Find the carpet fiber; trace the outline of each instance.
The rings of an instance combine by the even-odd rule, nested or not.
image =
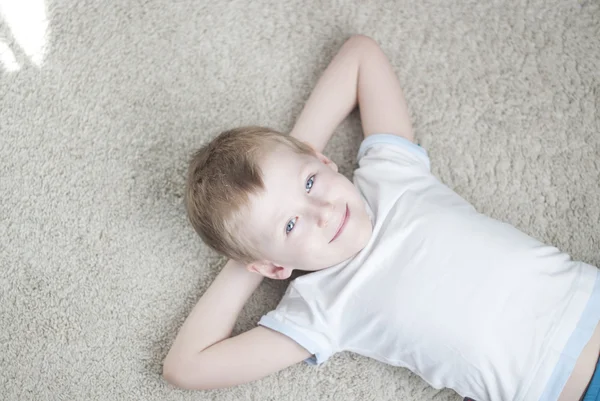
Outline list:
[[[433,389],[412,373],[344,351],[320,367],[298,364],[260,381],[224,390],[197,392],[174,389],[161,378],[162,361],[189,311],[226,261],[203,245],[187,221],[182,203],[186,163],[193,150],[224,129],[247,124],[267,125],[288,133],[321,72],[351,33],[367,34],[378,41],[397,71],[408,101],[418,142],[430,153],[433,174],[484,213],[501,220],[588,263],[600,266],[600,7],[595,1],[334,1],[132,1],[0,0],[0,383],[2,400],[459,400],[454,391]],[[325,151],[350,179],[362,134],[356,112],[340,125]],[[253,328],[262,315],[276,306],[288,283],[269,281],[262,284],[241,314],[233,334]]]

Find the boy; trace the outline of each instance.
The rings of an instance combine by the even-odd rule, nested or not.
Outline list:
[[[570,260],[569,256],[526,235],[511,226],[482,215],[432,175],[427,152],[415,144],[406,103],[393,68],[375,41],[359,34],[349,39],[335,56],[314,89],[289,137],[258,126],[227,131],[196,153],[190,165],[186,201],[190,221],[203,240],[216,251],[231,258],[186,319],[164,363],[164,377],[174,385],[191,389],[212,389],[253,381],[303,360],[319,365],[336,352],[347,350],[414,371],[435,388],[450,387],[460,395],[478,400],[578,400],[584,393],[594,371],[600,347],[600,281],[597,267]],[[337,166],[321,153],[334,130],[358,103],[365,137],[358,154],[359,166],[354,175],[354,185],[337,171]],[[229,339],[238,312],[263,278],[288,279],[294,269],[313,272],[293,280],[277,308],[261,318],[258,327]]]

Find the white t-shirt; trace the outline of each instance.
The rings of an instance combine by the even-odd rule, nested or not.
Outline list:
[[[278,307],[261,318],[259,324],[287,335],[314,355],[307,362],[320,365],[336,352],[350,351],[396,366],[406,367],[420,376],[434,388],[451,388],[460,395],[482,401],[509,401],[556,400],[573,369],[576,360],[600,319],[600,276],[597,267],[572,260],[568,255],[523,233],[512,226],[478,213],[475,208],[431,174],[427,151],[403,138],[388,134],[375,134],[364,139],[358,154],[359,165],[353,179],[364,200],[374,226],[373,234],[366,247],[352,258],[332,267],[299,277],[291,282]]]

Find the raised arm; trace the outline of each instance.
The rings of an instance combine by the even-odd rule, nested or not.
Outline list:
[[[358,104],[360,111],[362,126],[365,137],[375,133],[388,133],[402,136],[414,142],[414,135],[406,102],[399,81],[391,64],[377,43],[372,39],[363,35],[355,35],[346,41],[332,60],[318,81],[295,124],[290,135],[310,144],[315,149],[322,152],[336,128]]]
[[[243,306],[262,280],[262,276],[250,272],[242,265],[230,259],[193,309],[181,328],[163,364],[163,375],[167,381],[176,386],[191,389],[212,389],[232,386],[258,379],[308,358],[311,354],[292,340],[284,335],[264,327],[258,327],[234,337],[230,337],[232,329]]]

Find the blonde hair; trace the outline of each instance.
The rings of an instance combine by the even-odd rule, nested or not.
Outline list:
[[[249,196],[265,191],[262,171],[258,163],[278,145],[285,145],[298,154],[316,155],[315,150],[307,144],[295,138],[266,127],[254,126],[246,126],[225,131],[195,152],[190,160],[184,200],[188,218],[192,226],[206,244],[215,251],[227,257],[246,264],[261,259],[261,255],[251,239],[238,234],[242,213],[249,210]]]

